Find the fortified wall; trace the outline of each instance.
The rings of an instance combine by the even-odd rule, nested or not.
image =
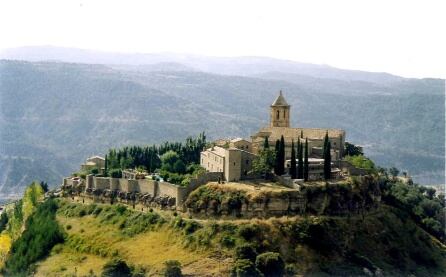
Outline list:
[[[110,197],[113,195],[117,195],[121,198],[133,196],[139,201],[150,199],[150,201],[155,201],[158,199],[167,199],[169,203],[168,206],[175,206],[179,209],[182,207],[190,192],[203,185],[209,182],[222,179],[222,172],[206,172],[191,179],[189,186],[181,186],[170,183],[147,179],[131,179],[104,177],[97,177],[91,174],[86,176],[85,185],[85,193],[99,196]],[[64,178],[64,186],[75,185],[71,178]]]

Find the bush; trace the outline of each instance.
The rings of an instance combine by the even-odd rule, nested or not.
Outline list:
[[[229,248],[233,247],[235,244],[235,238],[229,235],[227,235],[222,237],[220,242],[221,244],[222,245]]]
[[[112,259],[112,260],[106,263],[103,267],[102,277],[130,277],[132,276],[131,271],[129,267],[126,263],[125,261],[118,259]]]
[[[112,169],[109,171],[109,175],[113,178],[122,178],[122,170],[120,169]]]
[[[69,223],[66,227],[67,230],[71,230],[72,228],[72,227]]]
[[[251,261],[255,261],[257,254],[257,253],[254,247],[250,244],[244,244],[237,247],[236,246],[235,255],[236,259],[246,259]]]
[[[192,220],[188,220],[185,225],[184,228],[185,235],[186,234],[190,234],[194,232],[202,226],[197,222]]]
[[[169,277],[179,277],[183,276],[181,270],[181,263],[176,260],[169,260],[165,262],[164,276]]]
[[[261,276],[261,274],[256,268],[251,260],[245,259],[239,259],[235,261],[231,270],[231,277],[254,277]]]
[[[255,225],[241,225],[238,232],[241,237],[248,241],[249,241],[254,238],[259,234],[260,230],[259,226]]]
[[[284,272],[285,265],[284,262],[280,256],[280,254],[275,252],[266,252],[257,256],[256,261],[256,267],[263,273],[265,277],[272,276],[283,276]]]

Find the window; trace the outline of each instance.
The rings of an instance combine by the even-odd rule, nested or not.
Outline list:
[[[283,116],[285,119],[286,115],[285,117],[286,110],[283,110]]]
[[[246,160],[246,165],[249,165],[249,160]]]
[[[233,165],[235,166],[236,164],[234,161]]]
[[[279,115],[279,111],[277,111],[276,114],[276,119],[279,119],[280,113]]]

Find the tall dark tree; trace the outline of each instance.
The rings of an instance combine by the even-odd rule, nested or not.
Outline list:
[[[108,164],[107,166],[108,162],[107,155],[105,155],[104,168],[104,176],[108,176]]]
[[[263,149],[269,149],[269,142],[268,137],[265,137],[264,144],[263,145]]]
[[[328,136],[328,130],[327,132],[324,139],[323,157],[324,159],[324,179],[326,180],[330,179],[331,171],[331,145]]]
[[[308,181],[309,171],[308,151],[308,140],[306,137],[305,142],[304,159],[304,167],[303,176],[305,181]]]
[[[301,133],[300,138],[303,138],[303,130],[301,130]]]
[[[299,141],[298,148],[299,146],[298,153],[298,170],[297,175],[298,179],[303,179],[304,175],[303,177],[303,144],[304,143],[300,142],[300,138],[299,137]]]
[[[285,141],[283,135],[281,136],[280,145],[280,158],[279,162],[280,168],[280,175],[283,175],[285,172]]]
[[[274,172],[276,175],[280,175],[280,140],[276,140],[275,149],[275,161]]]
[[[292,179],[296,179],[296,173],[297,175],[296,166],[296,156],[294,144],[294,140],[292,140],[291,151],[290,171],[290,174]]]

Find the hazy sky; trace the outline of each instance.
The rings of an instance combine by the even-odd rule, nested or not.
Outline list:
[[[183,0],[177,1],[162,0],[156,1],[104,1],[34,0],[30,1],[2,0],[0,4],[0,49],[13,47],[35,45],[50,45],[124,52],[171,52],[221,56],[266,56],[329,65],[344,68],[387,72],[410,77],[446,77],[446,1],[361,1],[357,0],[351,1],[242,1]]]

